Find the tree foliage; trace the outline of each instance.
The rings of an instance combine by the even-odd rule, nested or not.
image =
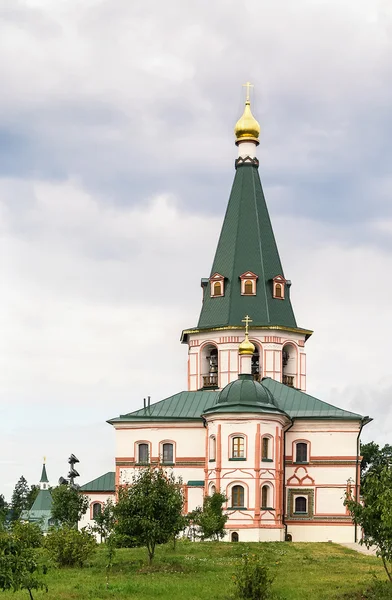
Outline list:
[[[9,508],[7,503],[3,494],[0,494],[0,531],[4,528]]]
[[[114,511],[114,507],[110,497],[107,502],[103,504],[100,513],[94,516],[94,524],[92,530],[100,536],[101,542],[106,541],[112,533],[114,528],[115,520]]]
[[[223,493],[215,492],[214,494],[205,497],[203,503],[203,509],[198,508],[188,515],[189,525],[191,529],[193,537],[198,537],[203,540],[212,539],[217,541],[221,539],[226,535],[225,524],[228,519],[228,515],[224,514],[223,509],[223,505],[227,499]]]
[[[30,488],[27,495],[26,501],[27,509],[30,510],[34,503],[37,497],[40,490],[40,486],[32,484]]]
[[[20,519],[22,512],[28,508],[28,503],[29,489],[27,481],[22,475],[16,484],[12,494],[11,503],[11,520],[14,521]]]
[[[0,534],[0,588],[2,591],[11,590],[15,592],[19,590],[25,590],[29,593],[30,600],[34,600],[33,590],[48,589],[42,578],[46,573],[46,566],[40,564],[36,552],[33,548],[29,547],[25,540],[18,539],[13,533],[6,533],[4,532]]]
[[[363,485],[366,479],[369,474],[379,472],[384,466],[388,465],[392,466],[392,446],[388,444],[384,445],[381,449],[379,445],[372,441],[366,444],[361,444],[360,450],[362,455],[361,470],[361,485]]]
[[[42,546],[44,536],[41,528],[38,523],[23,522],[19,521],[13,522],[11,531],[15,539],[19,541],[23,545],[28,548],[38,548]]]
[[[376,554],[382,558],[383,564],[389,580],[392,585],[392,466],[387,465],[379,469],[370,471],[366,476],[362,489],[362,503],[355,501],[350,492],[346,492],[345,504],[350,512],[355,523],[361,526],[363,533],[363,538],[359,541],[368,548],[372,547],[376,547]]]
[[[52,507],[51,511],[52,517],[59,526],[76,527],[78,522],[87,511],[89,506],[89,499],[81,493],[78,489],[71,486],[61,485],[52,490]]]
[[[178,531],[183,505],[183,495],[180,487],[181,482],[175,480],[174,476],[165,472],[162,468],[146,468],[141,470],[134,476],[131,486],[120,488],[118,501],[114,509],[114,513],[116,520],[115,533],[121,537],[126,536],[133,541],[134,545],[147,547],[150,565],[154,556],[156,545],[167,543]]]
[[[68,567],[77,566],[82,567],[87,560],[95,553],[97,544],[94,535],[86,530],[85,528],[79,531],[73,527],[65,525],[57,529],[55,528],[50,531],[46,537],[45,546],[48,551],[50,556],[59,567]]]

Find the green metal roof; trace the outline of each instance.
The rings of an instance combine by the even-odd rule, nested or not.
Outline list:
[[[46,467],[45,463],[44,463],[42,468],[42,472],[41,476],[40,483],[48,483],[49,481],[47,476]]]
[[[52,498],[50,490],[40,490],[29,512],[33,514],[38,511],[51,512],[52,502]]]
[[[257,166],[253,164],[244,164],[237,167],[228,205],[210,275],[217,273],[225,277],[225,291],[223,297],[211,297],[210,282],[204,287],[204,300],[197,328],[202,329],[229,326],[243,326],[242,320],[246,313],[252,317],[252,327],[263,326],[279,326],[297,329],[297,325],[291,304],[288,286],[283,300],[273,298],[273,278],[279,275],[284,275],[262,188]],[[258,275],[256,296],[241,295],[240,276],[249,270]],[[305,330],[310,335],[311,331]]]
[[[200,420],[203,414],[216,405],[220,391],[198,391],[194,392],[184,391],[149,406],[107,421],[111,424],[123,422],[131,422],[184,421]],[[352,420],[363,420],[361,415],[338,408],[301,391],[278,382],[269,378],[263,378],[261,384],[271,395],[273,399],[273,404],[265,404],[262,412],[271,413],[281,412],[285,413],[291,418],[322,418]],[[234,412],[261,412],[253,410],[255,405],[243,406]],[[222,406],[219,412],[233,412]],[[366,423],[371,419],[365,417]]]
[[[90,492],[115,492],[115,472],[108,472],[99,477],[85,484],[80,487],[81,491]]]

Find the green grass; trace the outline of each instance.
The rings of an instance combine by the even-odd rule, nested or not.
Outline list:
[[[121,549],[117,550],[108,589],[105,582],[106,555],[104,547],[100,547],[89,565],[82,569],[51,569],[47,577],[49,592],[34,592],[34,598],[38,600],[88,600],[130,598],[134,600],[158,599],[163,600],[229,600],[233,591],[233,577],[235,569],[243,553],[261,554],[275,577],[274,589],[284,600],[305,600],[361,598],[362,594],[354,595],[369,586],[376,575],[383,581],[385,576],[380,559],[372,556],[366,556],[338,545],[327,543],[262,543],[258,544],[232,543],[202,543],[178,542],[175,552],[170,545],[158,548],[153,566],[148,568],[145,549]],[[0,598],[27,599],[29,595],[25,592],[4,593]]]

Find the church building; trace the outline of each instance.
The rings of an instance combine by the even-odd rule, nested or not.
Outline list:
[[[210,275],[201,279],[203,301],[197,325],[182,331],[181,341],[188,346],[188,388],[156,403],[147,402],[140,409],[108,420],[116,432],[115,472],[105,474],[81,488],[90,497],[91,508],[81,524],[86,525],[108,497],[114,498],[118,488],[131,482],[134,471],[146,465],[162,465],[182,479],[186,513],[202,505],[204,496],[220,490],[227,498],[225,509],[228,515],[226,541],[316,541],[355,542],[358,533],[343,503],[347,488],[358,498],[360,465],[359,442],[362,427],[372,419],[336,407],[306,393],[306,342],[313,332],[297,324],[291,301],[291,282],[284,274],[260,179],[257,155],[260,127],[250,110],[249,85],[244,112],[235,127],[235,143],[238,149],[234,180]]]

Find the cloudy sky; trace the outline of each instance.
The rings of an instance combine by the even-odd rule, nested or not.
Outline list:
[[[243,82],[254,82],[253,111],[261,123],[260,172],[287,278],[292,279],[292,298],[299,325],[316,331],[308,343],[308,391],[332,403],[375,418],[364,431],[364,441],[391,442],[392,414],[391,338],[392,334],[392,12],[390,0],[236,0],[162,1],[97,0],[1,0],[0,11],[0,491],[10,497],[15,481],[23,474],[31,484],[38,480],[43,456],[47,456],[48,473],[53,483],[66,472],[68,455],[73,451],[80,459],[81,484],[113,468],[114,432],[105,420],[141,406],[145,395],[156,401],[186,387],[186,348],[179,343],[180,331],[197,323],[201,299],[200,278],[208,276],[234,173],[233,127],[243,108]]]

